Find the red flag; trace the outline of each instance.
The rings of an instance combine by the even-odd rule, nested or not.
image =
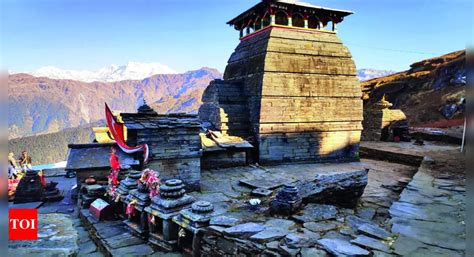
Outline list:
[[[149,149],[147,144],[139,145],[135,147],[130,147],[126,145],[124,138],[124,124],[118,122],[110,109],[105,102],[105,110],[107,125],[111,134],[115,140],[118,146],[126,153],[130,154],[142,151],[144,152],[144,162],[147,163],[149,156]]]

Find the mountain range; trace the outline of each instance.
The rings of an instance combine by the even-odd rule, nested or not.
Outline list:
[[[157,63],[147,63],[129,62],[128,64],[119,66],[113,65],[94,71],[84,71],[66,70],[49,66],[27,73],[12,74],[8,76],[9,92],[9,115],[8,119],[10,139],[22,137],[56,132],[67,128],[78,127],[103,119],[104,115],[103,106],[106,101],[113,109],[126,112],[136,111],[137,103],[144,99],[160,113],[179,112],[196,112],[200,105],[202,92],[206,88],[210,81],[223,76],[218,70],[210,68],[204,68],[179,74],[167,66]],[[392,73],[393,72],[365,69],[359,71],[359,76],[364,80]]]
[[[359,78],[362,82],[370,80],[376,78],[384,77],[393,74],[397,72],[393,71],[382,70],[372,69],[360,69],[356,72],[358,72],[358,76]]]
[[[100,120],[104,118],[104,103],[107,102],[112,109],[127,112],[136,111],[136,104],[143,99],[160,113],[179,112],[194,112],[200,107],[202,91],[208,86],[210,81],[223,76],[218,70],[209,68],[201,68],[201,69],[180,74],[166,74],[154,75],[141,80],[128,80],[113,82],[88,82],[66,79],[53,79],[45,77],[36,77],[29,74],[14,74],[8,76],[8,82],[9,114],[8,118],[9,130],[9,139],[40,134],[56,132],[66,128],[82,126]]]
[[[157,74],[177,74],[176,71],[165,65],[158,63],[151,63],[129,62],[125,65],[113,65],[102,68],[96,71],[79,70],[68,70],[59,68],[52,66],[48,66],[42,67],[37,70],[27,73],[36,77],[46,77],[52,79],[63,79],[76,80],[86,82],[114,82],[128,80],[141,80]]]

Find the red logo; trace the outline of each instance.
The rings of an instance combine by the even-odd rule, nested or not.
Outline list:
[[[37,209],[9,209],[9,240],[37,240],[38,236],[38,218]]]

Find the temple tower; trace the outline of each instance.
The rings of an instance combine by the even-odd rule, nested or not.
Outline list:
[[[210,122],[214,128],[220,130],[225,134],[241,136],[247,138],[255,147],[254,160],[261,163],[320,161],[336,160],[341,161],[357,160],[363,117],[362,91],[356,73],[356,68],[349,51],[337,36],[336,31],[337,24],[352,12],[326,8],[289,0],[264,0],[227,23],[240,32],[240,43],[230,58],[224,74],[224,80],[213,81],[203,94],[203,104],[199,112],[201,120]]]

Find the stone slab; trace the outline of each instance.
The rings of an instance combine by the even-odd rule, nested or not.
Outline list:
[[[371,253],[370,252],[352,244],[346,240],[325,238],[323,239],[318,240],[318,242],[324,249],[333,254],[337,256],[367,256]]]

